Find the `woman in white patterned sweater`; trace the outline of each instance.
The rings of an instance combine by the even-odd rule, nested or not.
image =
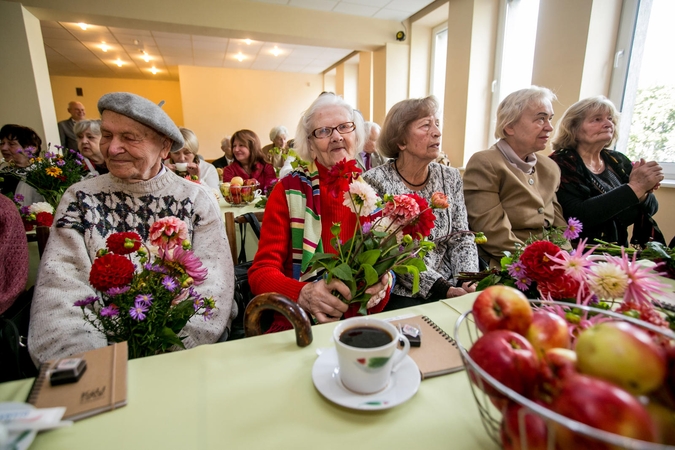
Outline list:
[[[49,241],[42,260],[31,313],[29,349],[34,361],[41,362],[78,353],[107,345],[107,338],[83,319],[81,309],[73,306],[75,301],[97,294],[87,280],[97,249],[106,247],[106,237],[116,232],[135,231],[147,242],[150,226],[161,217],[173,216],[183,220],[187,225],[194,252],[208,270],[208,279],[198,288],[201,295],[214,297],[217,308],[209,321],[195,315],[183,330],[188,336],[184,341],[186,348],[216,342],[237,312],[233,302],[233,266],[218,206],[212,194],[201,185],[182,179],[163,167],[162,161],[169,153],[183,148],[183,140],[178,129],[163,111],[147,100],[132,94],[116,93],[104,95],[98,103],[102,117],[102,131],[101,150],[110,173],[75,184],[65,193],[57,210]]]
[[[378,143],[380,154],[394,159],[365,173],[362,177],[382,196],[388,193],[393,195],[415,193],[430,202],[433,192],[441,192],[447,195],[449,205],[447,209],[434,211],[436,218],[429,239],[437,245],[424,259],[428,271],[420,273],[420,288],[418,293],[412,298],[412,279],[408,276],[399,276],[395,287],[385,310],[395,309],[462,295],[476,288],[467,284],[456,286],[456,277],[461,271],[478,271],[478,254],[472,235],[461,234],[448,238],[451,233],[468,230],[467,214],[464,201],[462,181],[458,170],[435,163],[440,153],[440,125],[437,118],[438,104],[432,96],[422,99],[409,99],[394,105],[386,117]]]

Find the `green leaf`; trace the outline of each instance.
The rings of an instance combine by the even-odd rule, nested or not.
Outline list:
[[[490,286],[494,285],[499,284],[502,278],[500,275],[494,274],[490,274],[479,282],[477,285],[476,289],[477,291],[481,291]]]
[[[377,249],[366,251],[362,253],[355,259],[363,265],[372,265],[376,263],[381,255],[381,250]]]
[[[161,332],[161,336],[163,340],[171,345],[176,345],[182,348],[186,348],[185,347],[182,341],[175,332],[168,327],[164,327]]]
[[[332,235],[338,237],[340,234],[341,225],[340,223],[336,223],[332,225],[330,230]]]
[[[363,264],[362,269],[364,270],[364,274],[367,286],[370,286],[378,282],[379,278],[377,271],[371,265],[367,264]]]
[[[344,281],[349,280],[353,280],[353,275],[351,267],[347,263],[343,263],[338,266],[332,269],[331,272],[334,276]]]
[[[407,261],[406,262],[407,265],[411,265],[416,267],[417,268],[419,272],[423,272],[427,270],[427,268],[423,260],[419,258],[415,258]]]
[[[367,366],[370,368],[378,368],[382,367],[387,364],[387,363],[390,359],[390,357],[373,357],[368,360],[368,362]]]
[[[510,254],[509,255],[502,257],[500,261],[501,266],[502,270],[506,270],[508,266],[512,264],[513,263],[513,259]],[[507,253],[509,252],[504,252]]]

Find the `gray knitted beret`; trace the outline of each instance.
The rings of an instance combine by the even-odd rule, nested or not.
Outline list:
[[[175,152],[181,150],[184,146],[184,141],[179,129],[168,115],[160,107],[149,100],[135,94],[122,92],[116,92],[103,95],[98,102],[98,109],[101,115],[104,110],[109,110],[128,117],[145,125],[166,136],[173,141],[171,152]]]

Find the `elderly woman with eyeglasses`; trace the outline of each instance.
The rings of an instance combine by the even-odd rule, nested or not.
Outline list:
[[[258,250],[249,273],[249,282],[253,293],[278,292],[296,302],[320,323],[335,321],[344,316],[357,315],[358,305],[348,306],[331,293],[336,291],[346,298],[350,298],[350,289],[336,278],[328,284],[320,273],[309,271],[308,263],[315,251],[337,253],[331,244],[331,228],[334,223],[341,222],[340,240],[346,241],[351,238],[357,223],[357,217],[343,206],[342,194],[336,198],[329,194],[327,180],[330,168],[342,160],[353,160],[366,139],[361,115],[340,97],[327,93],[319,96],[304,114],[298,125],[295,137],[295,149],[301,159],[310,162],[305,166],[301,165],[277,183],[268,199]],[[387,302],[389,277],[387,273],[375,284],[365,291],[373,295],[368,305],[369,312],[380,312]],[[268,332],[290,329],[292,325],[280,315],[276,315]]]

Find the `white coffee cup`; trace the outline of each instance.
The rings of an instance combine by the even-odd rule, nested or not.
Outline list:
[[[187,172],[188,167],[188,163],[183,163],[177,162],[179,163],[175,163],[176,170],[180,172]]]
[[[339,372],[340,379],[343,385],[350,390],[360,394],[371,394],[380,391],[386,387],[390,380],[392,372],[396,370],[407,354],[410,348],[410,343],[393,324],[382,320],[369,317],[353,317],[340,322],[334,330],[333,335],[338,356]],[[361,333],[357,330],[362,328],[378,330],[387,334],[388,338],[383,335],[379,336],[376,330],[374,338],[382,337],[383,341],[389,340],[389,342],[374,347],[366,348],[347,344],[341,340],[343,333],[351,331],[351,338],[342,340],[351,340],[352,344],[359,344],[355,339],[360,339],[359,334],[366,335],[372,332]],[[404,346],[402,350],[397,350],[399,341],[403,341]],[[369,337],[364,337],[365,340],[361,344],[369,340]]]

